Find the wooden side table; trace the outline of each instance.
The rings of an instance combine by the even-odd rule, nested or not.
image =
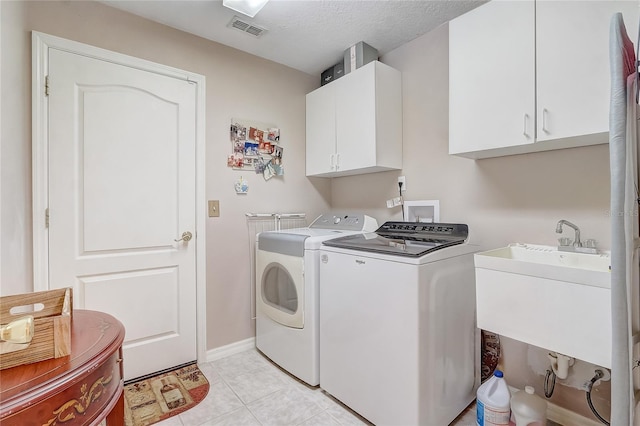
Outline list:
[[[71,356],[18,366],[0,371],[0,426],[98,425],[105,420],[108,426],[124,426],[124,404],[123,381],[122,348],[125,332],[123,325],[115,318],[105,313],[85,310],[74,310],[72,316]]]

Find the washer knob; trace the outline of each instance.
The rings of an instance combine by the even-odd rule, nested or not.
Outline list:
[[[341,219],[341,218],[336,216],[336,218],[335,216],[333,221],[335,225],[336,224],[340,223]]]

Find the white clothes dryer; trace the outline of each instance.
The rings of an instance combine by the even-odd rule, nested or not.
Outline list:
[[[337,215],[325,214],[316,219],[308,228],[302,228],[262,232],[257,235],[256,250],[256,347],[269,358],[284,369],[312,386],[319,385],[319,251],[323,241],[364,232],[373,232],[378,226],[376,220],[368,216],[360,214]]]
[[[326,241],[321,250],[320,276],[320,387],[376,425],[448,425],[474,400],[480,380],[480,361],[479,334],[475,321],[475,283],[473,255],[479,248],[467,243],[468,227],[462,224],[387,222],[374,232]]]

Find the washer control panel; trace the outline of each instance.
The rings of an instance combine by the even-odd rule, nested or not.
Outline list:
[[[373,232],[378,228],[377,221],[373,218],[363,214],[324,214],[320,216],[309,225],[310,228],[333,229],[339,230],[360,231]]]

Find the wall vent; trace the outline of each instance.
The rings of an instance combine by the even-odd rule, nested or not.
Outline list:
[[[265,28],[262,28],[244,21],[240,18],[238,16],[234,16],[227,26],[241,31],[249,34],[255,37],[260,37],[263,33],[267,31]]]

